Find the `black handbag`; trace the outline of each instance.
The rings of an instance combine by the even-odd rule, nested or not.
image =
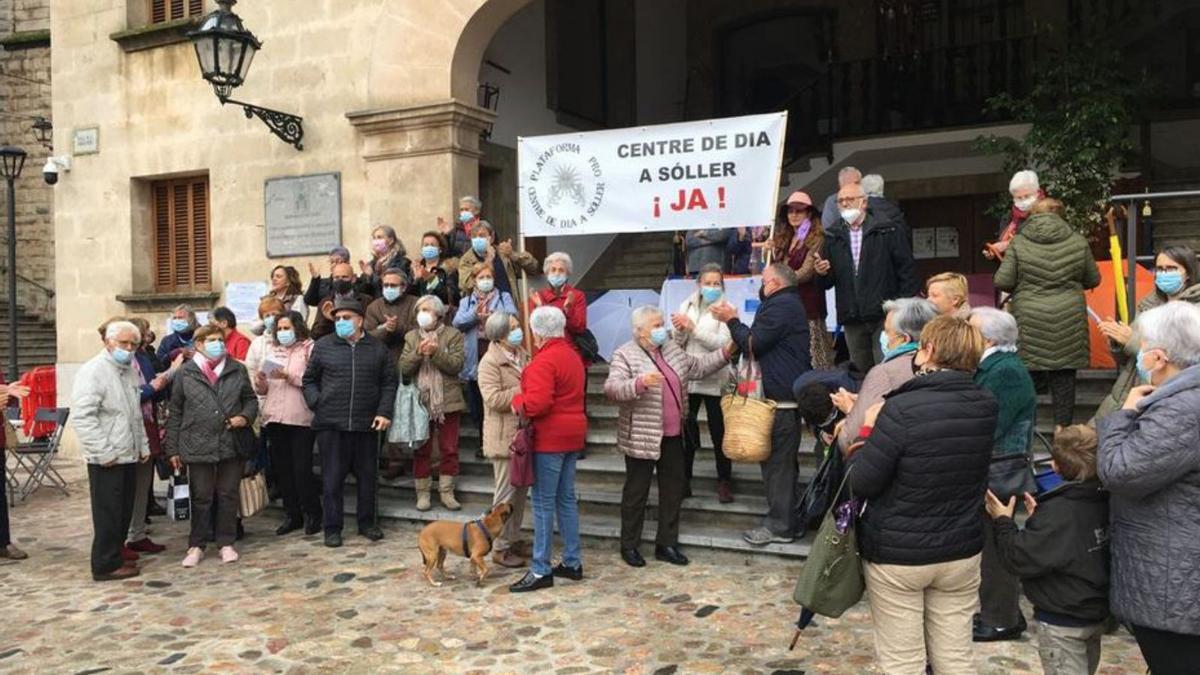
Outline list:
[[[574,338],[574,343],[581,356],[586,362],[593,363],[597,363],[602,360],[599,351],[598,343],[593,333],[586,329]]]
[[[1010,497],[1016,496],[1019,501],[1026,492],[1036,496],[1038,491],[1031,457],[1027,454],[994,457],[989,466],[988,487],[1001,502],[1007,503]]]

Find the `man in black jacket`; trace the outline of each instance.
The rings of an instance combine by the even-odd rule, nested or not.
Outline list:
[[[770,456],[761,465],[768,510],[761,526],[744,532],[742,537],[753,545],[765,545],[773,542],[788,543],[793,540],[796,529],[795,505],[797,497],[797,454],[800,442],[800,430],[792,387],[797,377],[811,367],[809,348],[810,339],[804,307],[796,288],[797,280],[794,271],[784,264],[774,263],[762,275],[762,301],[758,308],[752,326],[746,326],[737,317],[737,310],[725,301],[710,309],[717,319],[727,323],[734,342],[743,354],[751,354],[761,369],[763,390],[760,395],[777,403],[772,432],[772,448]]]
[[[356,301],[339,299],[333,311],[335,333],[316,341],[303,378],[303,392],[306,404],[314,413],[312,428],[316,433],[321,459],[323,484],[325,545],[331,547],[342,546],[343,508],[343,483],[348,474],[353,470],[357,483],[357,519],[359,533],[375,542],[384,536],[375,521],[379,432],[385,431],[390,424],[398,383],[397,368],[386,347],[363,330],[363,306]]]
[[[374,297],[355,291],[355,283],[356,279],[353,268],[349,263],[336,263],[331,268],[332,280],[329,294],[323,297],[317,304],[318,312],[311,329],[311,336],[313,340],[318,340],[334,332],[334,322],[333,315],[335,307],[341,301],[354,301],[364,308],[368,307],[374,299]]]
[[[860,184],[849,184],[838,192],[838,219],[827,229],[823,250],[815,266],[819,286],[824,289],[836,288],[837,318],[843,326],[851,359],[861,372],[866,372],[882,359],[878,338],[885,314],[882,306],[885,301],[915,295],[919,287],[913,275],[913,258],[911,248],[903,229],[868,207],[866,195]]]

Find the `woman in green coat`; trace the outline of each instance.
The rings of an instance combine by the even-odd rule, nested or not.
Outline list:
[[[1171,301],[1183,301],[1200,305],[1200,282],[1196,252],[1187,246],[1170,246],[1165,248],[1155,258],[1155,291],[1144,298],[1137,306],[1138,315]],[[1138,384],[1135,361],[1137,345],[1130,340],[1132,329],[1126,324],[1111,319],[1101,323],[1099,329],[1108,337],[1111,350],[1119,368],[1117,378],[1110,393],[1101,404],[1090,423],[1094,425],[1101,418],[1122,407],[1131,389]]]
[[[1035,205],[1028,220],[1014,238],[994,278],[995,287],[1011,293],[1009,308],[1018,323],[1021,338],[1018,352],[1040,389],[1049,388],[1056,426],[1061,427],[1072,424],[1075,401],[1075,370],[1088,367],[1090,351],[1084,291],[1098,286],[1101,278],[1087,240],[1071,228],[1062,217],[1062,204],[1055,199],[1043,199]]]

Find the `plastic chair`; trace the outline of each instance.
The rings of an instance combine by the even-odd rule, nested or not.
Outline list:
[[[9,452],[16,458],[17,464],[13,471],[14,480],[20,481],[15,472],[22,469],[26,474],[25,478],[16,489],[15,499],[23,501],[39,488],[45,486],[60,490],[64,495],[69,495],[66,481],[53,465],[61,444],[69,414],[69,408],[43,408],[36,411],[34,418],[34,425],[43,425],[47,428],[53,425],[53,430],[49,436],[20,444]]]

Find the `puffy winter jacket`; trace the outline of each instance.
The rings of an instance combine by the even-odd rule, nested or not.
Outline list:
[[[305,401],[314,414],[312,425],[313,430],[330,429],[341,431],[370,431],[375,417],[392,418],[398,380],[397,368],[385,346],[378,340],[365,333],[355,342],[350,342],[336,335],[328,335],[316,341],[302,380]]]
[[[995,288],[1012,293],[1010,309],[1018,324],[1020,333],[1019,354],[1030,371],[1039,371],[1086,368],[1089,363],[1090,346],[1084,291],[1098,286],[1101,278],[1086,238],[1072,230],[1063,219],[1053,213],[1043,213],[1029,217],[1012,241],[994,277]]]
[[[1051,623],[1057,617],[1099,623],[1108,617],[1109,561],[1109,520],[1108,495],[1097,480],[1064,483],[1039,497],[1036,511],[1026,522],[1023,530],[1019,530],[1011,518],[999,518],[994,523],[997,553],[1002,565],[1012,574],[1020,577],[1026,594],[1038,613],[1050,613]]]
[[[619,404],[617,442],[619,451],[633,458],[657,460],[660,456],[663,434],[664,384],[642,389],[639,393],[638,380],[641,374],[659,372],[658,366],[648,352],[635,340],[621,346],[613,353],[609,374],[604,386],[606,396]],[[661,349],[662,356],[685,388],[680,403],[680,420],[686,418],[687,406],[686,383],[706,376],[722,368],[727,362],[722,351],[713,351],[700,358],[691,355],[672,341],[668,341]]]
[[[811,369],[810,352],[810,335],[804,307],[796,288],[786,288],[776,292],[761,302],[751,326],[746,326],[736,317],[727,322],[732,338],[743,354],[752,353],[760,366],[765,397],[778,402],[793,401],[792,386],[798,376]]]
[[[193,358],[182,365],[172,388],[167,426],[165,450],[168,456],[179,456],[187,464],[213,463],[238,457],[234,439],[227,427],[227,419],[241,415],[252,425],[258,414],[258,402],[244,365],[228,356],[215,385],[211,385]]]
[[[827,229],[822,257],[830,262],[832,268],[825,276],[818,276],[818,284],[823,289],[836,288],[837,318],[843,323],[881,321],[885,315],[882,305],[887,300],[916,295],[919,286],[913,275],[914,262],[910,244],[900,225],[885,219],[880,213],[868,208],[862,227],[862,240],[859,266],[855,268],[852,255],[849,228],[840,218]]]
[[[1113,612],[1124,621],[1160,630],[1200,636],[1200,364],[1183,370],[1138,403],[1137,410],[1119,410],[1099,420],[1098,474],[1110,493],[1112,570],[1111,600]]]
[[[76,376],[72,396],[71,423],[75,430],[85,463],[102,465],[114,461],[120,464],[133,463],[150,454],[140,403],[140,382],[135,365],[119,365],[107,350],[103,350],[82,366]]]
[[[963,559],[980,553],[984,541],[980,508],[984,497],[998,409],[994,396],[973,382],[969,373],[944,370],[917,376],[890,394],[866,443],[848,460],[849,482],[854,496],[869,500],[860,524],[861,553],[864,559],[879,564],[926,565]]]

